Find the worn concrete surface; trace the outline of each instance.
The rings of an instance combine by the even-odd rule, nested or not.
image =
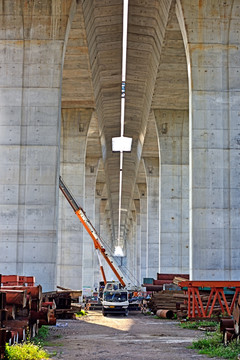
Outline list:
[[[82,275],[90,287],[97,277],[96,261],[91,253],[92,248],[68,205],[59,200],[58,177],[60,170],[68,184],[82,201],[83,206],[89,199],[89,216],[98,223],[97,228],[113,249],[117,241],[119,166],[119,155],[111,151],[111,138],[120,134],[122,1],[34,0],[30,2],[7,0],[0,3],[0,173],[0,272],[7,274],[34,275],[47,291],[57,284],[77,288],[82,287]],[[183,0],[131,0],[129,7],[125,128],[125,135],[133,138],[132,152],[124,155],[121,238],[127,256],[126,263],[133,268],[139,282],[148,275],[156,277],[156,272],[190,272],[192,279],[232,280],[239,279],[240,234],[239,215],[240,188],[239,151],[240,147],[239,78],[239,16],[240,0],[213,1]],[[165,111],[173,114],[184,113],[184,131],[179,135],[176,117],[170,116],[165,120],[157,116]],[[98,169],[90,183],[85,171],[90,159],[100,159]],[[143,158],[147,165],[154,159],[159,165],[158,175],[153,178],[143,164]],[[95,113],[95,119],[87,130],[82,116],[84,112]],[[60,120],[62,116],[62,143],[60,144]],[[154,113],[159,126],[156,133]],[[189,138],[185,131],[187,123],[189,127]]]
[[[88,315],[83,317],[79,320],[61,320],[57,321],[58,327],[51,328],[49,341],[52,345],[46,348],[50,353],[56,350],[57,354],[53,359],[110,360],[120,360],[124,359],[131,360],[171,360],[176,359],[180,360],[193,359],[205,360],[210,358],[202,355],[198,355],[196,351],[187,348],[192,342],[204,335],[198,331],[182,329],[177,325],[177,321],[155,319],[140,313],[133,312],[127,317],[108,315],[108,317],[103,317],[100,311],[91,311]]]

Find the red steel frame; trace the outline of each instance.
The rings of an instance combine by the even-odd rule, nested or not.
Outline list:
[[[179,283],[179,287],[187,287],[188,301],[188,317],[191,318],[199,317],[206,318],[210,318],[213,312],[214,306],[217,300],[218,300],[220,306],[223,314],[226,312],[231,317],[233,310],[235,301],[237,300],[237,296],[240,292],[240,281],[183,281]],[[202,300],[199,291],[204,288],[209,288],[211,289],[206,307],[204,308]],[[229,288],[235,291],[232,300],[230,307],[227,302],[224,292],[224,288]]]

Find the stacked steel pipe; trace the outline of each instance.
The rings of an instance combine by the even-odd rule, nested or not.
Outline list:
[[[173,284],[173,282],[174,278],[179,277],[183,279],[189,279],[189,275],[187,274],[163,274],[157,273],[157,280],[156,280],[152,278],[144,278],[143,281],[143,287],[146,287],[146,291],[148,292],[159,291],[163,290],[164,285],[169,284]]]
[[[1,278],[0,301],[1,309],[1,326],[4,330],[0,339],[3,339],[0,346],[7,341],[11,344],[26,340],[27,335],[30,338],[35,336],[38,332],[38,328],[42,325],[55,325],[56,323],[55,309],[56,307],[54,302],[48,303],[42,303],[42,289],[41,285],[35,286],[35,279],[33,276],[29,277],[14,275],[2,275]]]

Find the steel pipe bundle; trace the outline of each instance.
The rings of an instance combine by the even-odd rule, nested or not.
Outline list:
[[[2,285],[0,291],[0,303],[1,327],[4,327],[4,331],[0,331],[0,354],[5,351],[1,347],[2,341],[7,341],[11,344],[21,341],[25,341],[27,336],[34,337],[38,332],[38,328],[42,325],[56,325],[55,302],[42,304],[42,289],[41,285],[35,286],[34,281],[34,277],[27,277],[15,275],[7,275],[2,277],[0,284]]]

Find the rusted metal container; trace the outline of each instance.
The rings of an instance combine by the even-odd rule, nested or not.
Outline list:
[[[174,316],[174,314],[172,310],[166,310],[162,309],[164,310],[158,309],[160,310],[157,310],[156,314],[158,317],[163,318],[172,319]]]

